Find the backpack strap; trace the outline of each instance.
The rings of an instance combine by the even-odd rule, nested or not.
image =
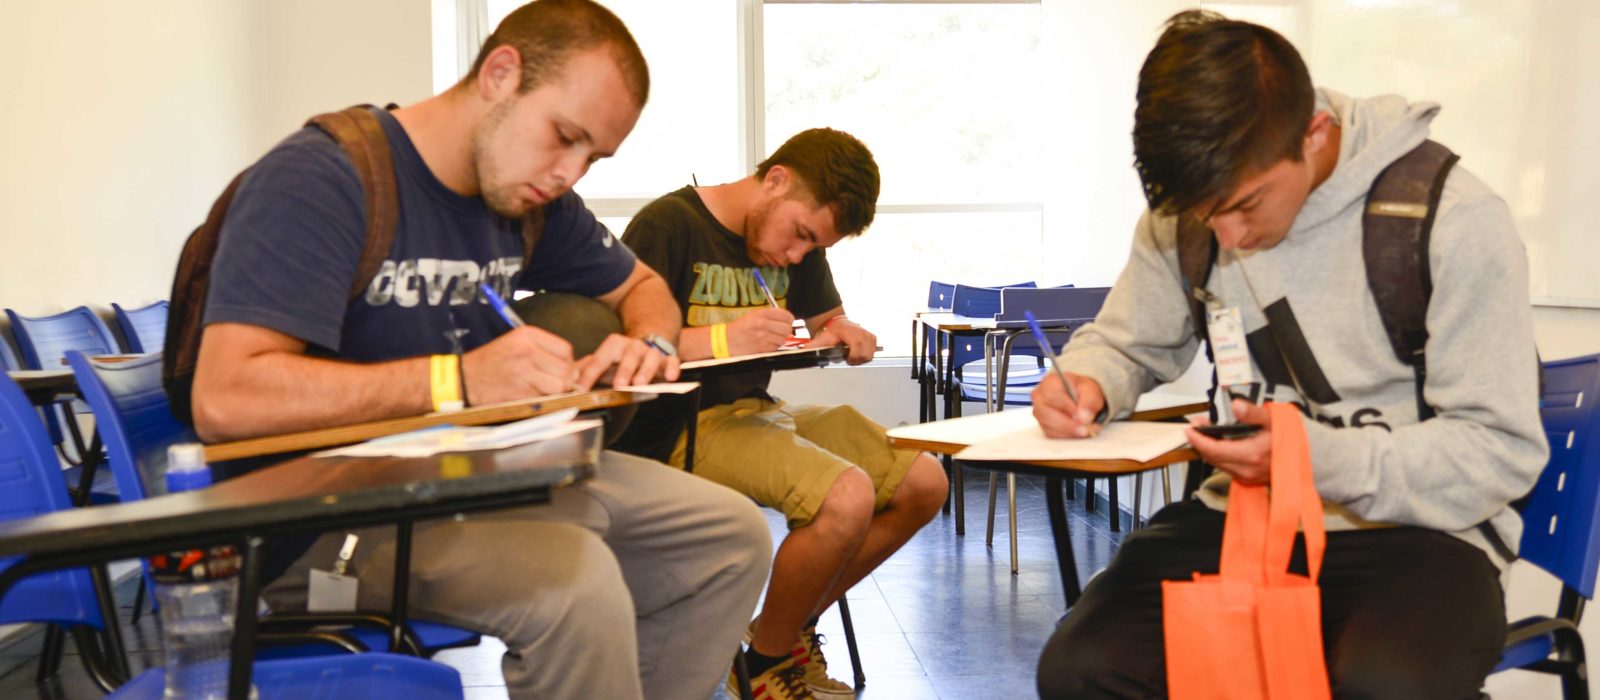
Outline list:
[[[388,139],[381,123],[370,105],[359,105],[337,112],[319,115],[308,120],[307,125],[319,127],[335,140],[353,164],[360,180],[364,195],[364,212],[367,226],[359,266],[346,302],[352,302],[360,298],[385,261],[394,240],[399,210],[397,186]]]
[[[1426,346],[1429,336],[1425,321],[1432,290],[1429,262],[1429,238],[1447,176],[1459,157],[1441,144],[1428,140],[1387,166],[1375,180],[1367,196],[1367,204],[1363,214],[1363,257],[1370,291],[1396,357],[1414,369],[1419,419],[1428,420],[1435,413],[1422,394],[1426,375]]]

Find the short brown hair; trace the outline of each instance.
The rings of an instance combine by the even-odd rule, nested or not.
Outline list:
[[[649,90],[648,68],[641,50],[623,22],[606,8],[590,0],[534,0],[508,14],[483,45],[464,83],[476,77],[489,53],[501,46],[512,46],[521,55],[522,67],[519,94],[539,88],[547,78],[560,70],[574,52],[602,46],[610,48],[630,92],[641,108],[646,102]]]
[[[1248,172],[1287,159],[1298,163],[1303,157],[1303,140],[1313,114],[1315,98],[1310,76],[1298,52],[1284,37],[1268,28],[1193,9],[1173,16],[1139,73],[1133,141],[1136,165],[1150,209],[1165,214],[1185,213],[1226,196]]]
[[[758,165],[756,176],[763,179],[772,166],[783,165],[801,180],[806,190],[818,203],[833,209],[836,228],[841,235],[854,236],[864,231],[873,221],[880,185],[879,171],[871,153],[863,143],[850,134],[829,128],[814,128],[796,134]]]

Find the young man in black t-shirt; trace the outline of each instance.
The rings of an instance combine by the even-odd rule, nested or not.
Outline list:
[[[587,0],[539,0],[511,13],[487,41],[471,74],[447,92],[391,113],[376,110],[393,158],[399,214],[389,258],[360,299],[347,304],[365,233],[362,186],[348,157],[325,132],[307,127],[273,149],[245,176],[229,209],[214,267],[193,391],[195,429],[210,442],[425,413],[431,409],[429,377],[433,359],[455,360],[447,331],[464,331],[459,373],[467,402],[485,404],[588,388],[606,376],[617,385],[675,376],[675,362],[642,342],[649,334],[676,335],[677,313],[666,286],[605,230],[570,189],[595,161],[611,155],[631,130],[648,94],[648,75],[637,45],[617,17]],[[592,480],[559,490],[548,504],[417,524],[412,544],[411,610],[420,618],[443,621],[500,638],[507,647],[501,666],[510,698],[704,699],[722,679],[729,657],[764,581],[771,542],[758,509],[737,494],[646,460],[606,451]],[[477,289],[482,282],[507,292],[515,285],[571,292],[598,299],[620,313],[626,333],[608,337],[589,357],[574,359],[570,343],[534,326],[509,330]],[[358,607],[387,609],[396,543],[393,527],[364,530],[349,571],[359,577]],[[342,531],[325,534],[271,583],[265,597],[276,610],[304,609],[310,567],[328,568],[344,538]],[[539,206],[546,221],[529,270],[523,270],[519,218]]]
[[[757,698],[854,697],[851,687],[829,678],[815,632],[818,615],[901,546],[940,510],[948,486],[940,464],[928,455],[889,448],[884,428],[848,406],[799,406],[782,403],[766,392],[771,372],[756,372],[704,382],[694,473],[727,486],[785,514],[792,530],[777,552],[766,601],[752,628],[748,659]],[[794,318],[804,319],[815,346],[846,345],[851,365],[870,361],[876,349],[876,336],[846,318],[823,249],[864,230],[873,217],[879,186],[877,167],[866,147],[848,133],[816,128],[794,136],[744,180],[711,187],[683,188],[650,203],[632,220],[622,240],[664,278],[685,313],[679,353],[685,361],[774,351],[787,342]],[[657,401],[643,406],[618,448],[684,465],[686,416],[681,402]],[[757,270],[771,292],[770,301],[756,275]]]

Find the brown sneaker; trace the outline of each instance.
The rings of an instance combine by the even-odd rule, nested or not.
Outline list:
[[[828,665],[822,650],[822,645],[826,643],[825,637],[816,633],[816,627],[808,627],[802,631],[800,642],[794,654],[805,653],[804,678],[815,697],[821,700],[843,700],[856,697],[855,689],[850,685],[834,679],[827,674]]]
[[[814,700],[815,697],[806,682],[803,662],[807,659],[802,656],[792,656],[785,661],[750,679],[750,685],[753,700]],[[730,669],[725,688],[727,695],[732,698],[740,698],[736,671]]]

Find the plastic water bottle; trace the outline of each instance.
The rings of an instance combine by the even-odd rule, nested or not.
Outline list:
[[[241,557],[232,545],[172,552],[150,559],[155,599],[159,602],[165,660],[165,698],[190,700],[224,698],[227,694],[231,641],[237,607],[238,579]],[[201,444],[187,443],[169,447],[166,484],[169,494],[202,488],[212,483]]]

